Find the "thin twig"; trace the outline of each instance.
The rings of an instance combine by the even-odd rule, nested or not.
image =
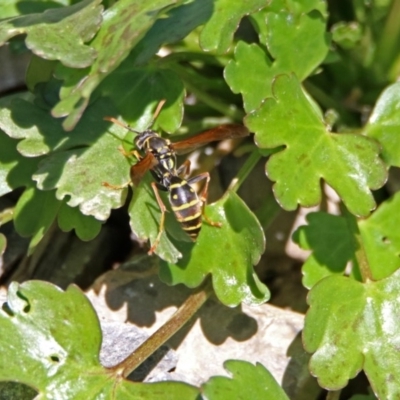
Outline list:
[[[189,297],[185,301],[169,320],[135,350],[133,353],[120,363],[109,369],[112,373],[123,377],[126,377],[137,368],[150,356],[187,323],[201,307],[212,293],[211,281],[209,279],[205,284]]]

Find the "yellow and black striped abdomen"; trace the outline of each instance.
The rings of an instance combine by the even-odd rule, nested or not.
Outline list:
[[[194,189],[187,183],[187,181],[177,176],[173,176],[171,180],[170,189],[170,203],[177,219],[187,234],[194,240],[196,240],[201,229],[202,221],[202,203]]]

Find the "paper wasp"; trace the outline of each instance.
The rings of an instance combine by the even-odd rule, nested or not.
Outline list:
[[[138,185],[145,173],[150,170],[154,180],[151,185],[162,213],[157,237],[148,253],[152,254],[158,246],[161,236],[164,230],[165,214],[167,210],[160,196],[158,190],[169,192],[169,201],[176,217],[183,229],[194,242],[197,238],[202,227],[202,217],[211,225],[220,227],[220,223],[211,222],[204,213],[210,178],[209,173],[205,172],[187,179],[190,173],[190,161],[186,160],[178,169],[176,155],[186,153],[213,141],[218,141],[230,138],[240,138],[249,135],[249,131],[243,125],[233,124],[225,124],[201,133],[187,139],[173,143],[169,140],[162,137],[155,131],[151,129],[165,101],[164,99],[159,103],[149,126],[143,132],[139,132],[111,117],[104,118],[137,134],[133,142],[138,150],[131,151],[139,161],[131,166],[130,173],[131,180],[134,185]],[[205,179],[205,184],[198,195],[192,185]],[[120,188],[107,183],[102,183],[105,187]]]

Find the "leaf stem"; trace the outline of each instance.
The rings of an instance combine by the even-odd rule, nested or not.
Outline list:
[[[400,0],[393,0],[390,11],[389,12],[383,29],[380,33],[380,39],[377,44],[377,49],[375,53],[375,61],[381,70],[382,72],[390,70],[390,65],[395,59],[398,53],[398,44],[400,37],[400,26],[398,18],[400,13]]]
[[[14,211],[15,207],[11,207],[11,208],[4,209],[4,210],[0,212],[0,226],[1,226],[7,223],[13,219]]]
[[[236,176],[231,182],[227,190],[227,192],[237,192],[243,182],[254,168],[261,158],[262,157],[258,149],[254,149]]]
[[[358,226],[356,217],[353,215],[343,206],[342,209],[344,218],[345,217],[350,230],[353,233],[356,246],[355,257],[358,264],[361,275],[363,282],[366,282],[370,280],[374,280],[370,266],[368,260],[363,243],[360,231]]]
[[[193,83],[193,77],[187,72],[185,68],[177,64],[171,64],[168,64],[169,68],[175,71],[179,76],[183,80],[186,87],[189,91],[196,95],[197,98],[206,104],[211,108],[219,112],[224,115],[229,117],[236,121],[242,121],[244,114],[241,110],[231,105],[226,104],[219,99],[214,96],[209,94],[197,85]]]
[[[135,350],[133,353],[120,363],[109,369],[112,373],[123,377],[126,377],[137,368],[151,355],[189,321],[205,302],[212,292],[211,280],[209,278],[206,283],[190,296],[186,300],[179,308],[169,320]]]
[[[328,391],[326,398],[326,400],[339,400],[341,392],[341,390],[337,390],[335,391]]]
[[[217,58],[216,56],[193,51],[184,51],[182,52],[172,53],[166,56],[161,58],[157,63],[168,64],[169,67],[171,63],[186,62],[193,62],[191,61],[203,62],[208,65],[212,65],[221,67],[228,62],[222,63],[221,58]],[[229,59],[226,57],[227,61]]]

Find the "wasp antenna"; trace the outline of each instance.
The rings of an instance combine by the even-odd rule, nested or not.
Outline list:
[[[103,119],[107,121],[109,121],[115,124],[123,127],[135,133],[139,134],[141,133],[137,131],[130,127],[129,125],[125,124],[118,120],[112,117],[104,117]]]
[[[153,116],[153,117],[149,124],[147,129],[150,129],[153,125],[159,114],[163,106],[166,102],[166,99],[162,99],[158,104]]]

